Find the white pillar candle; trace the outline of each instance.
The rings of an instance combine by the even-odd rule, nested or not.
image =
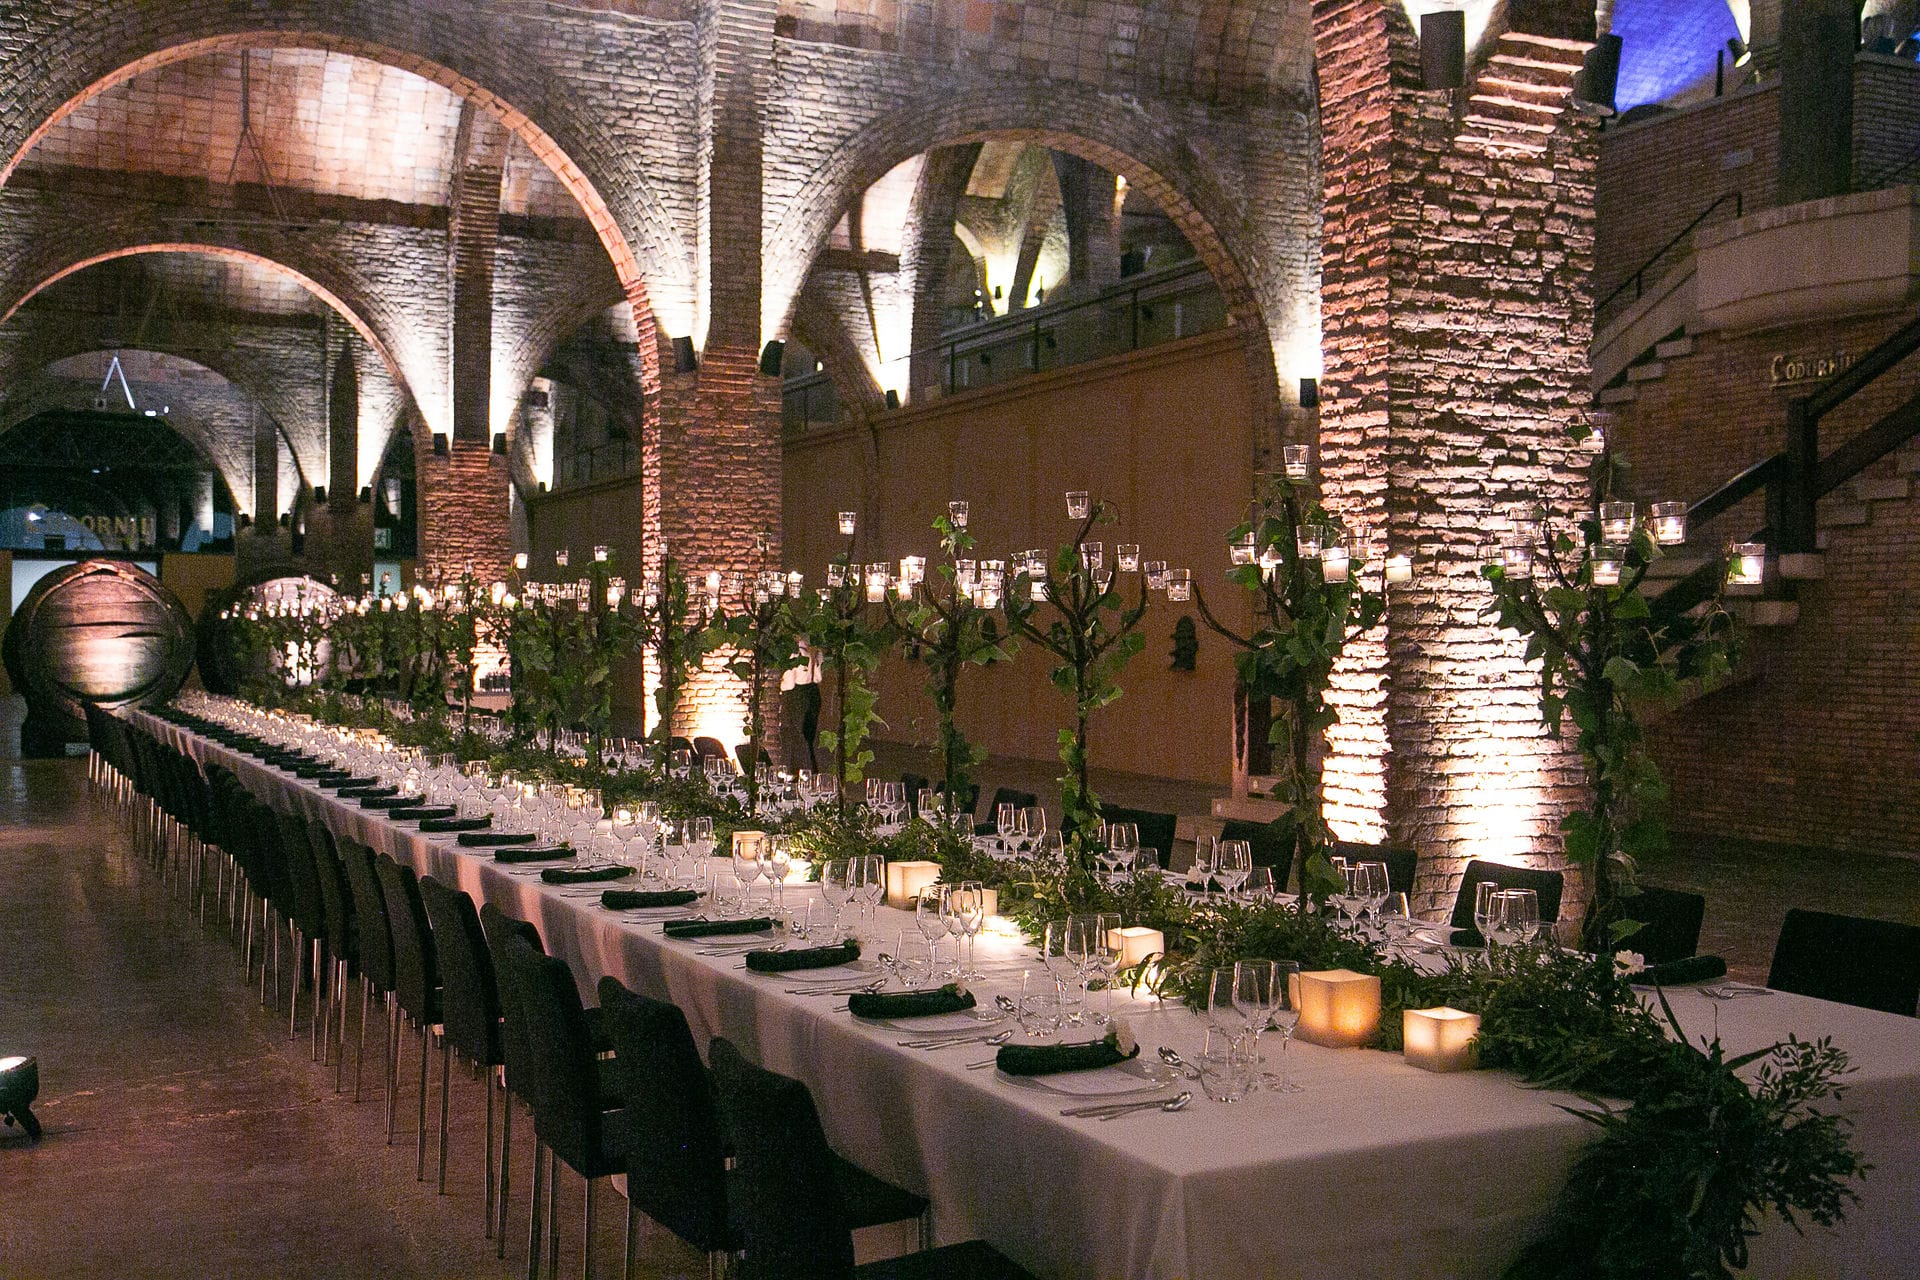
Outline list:
[[[1108,937],[1109,945],[1115,947],[1120,953],[1119,965],[1123,968],[1132,967],[1164,952],[1165,946],[1164,936],[1161,931],[1141,926],[1127,926],[1110,930]]]
[[[1381,1009],[1381,984],[1378,976],[1337,969],[1300,973],[1298,980],[1298,1004],[1300,1015],[1296,1034],[1309,1042],[1332,1047],[1353,1047],[1365,1043],[1377,1031]]]
[[[911,910],[915,899],[927,888],[939,880],[940,864],[930,861],[906,860],[887,862],[885,872],[885,904],[896,909]]]
[[[1403,1011],[1403,1053],[1407,1062],[1428,1071],[1447,1072],[1473,1069],[1477,1064],[1475,1042],[1482,1021],[1478,1015],[1443,1006],[1428,1009]]]
[[[1323,580],[1327,582],[1345,582],[1349,579],[1350,556],[1347,547],[1336,545],[1329,545],[1324,548],[1321,557]]]
[[[1396,554],[1388,557],[1385,563],[1385,581],[1389,584],[1406,584],[1412,580],[1412,565],[1411,556],[1404,554]]]

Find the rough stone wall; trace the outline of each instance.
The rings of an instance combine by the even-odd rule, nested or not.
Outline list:
[[[445,455],[434,455],[430,441],[416,439],[416,486],[419,520],[419,570],[456,574],[468,566],[484,581],[505,577],[512,562],[506,459],[493,454],[483,442],[453,441]]]
[[[1583,455],[1563,434],[1586,412],[1596,128],[1563,109],[1586,42],[1561,30],[1537,37],[1508,32],[1471,74],[1457,114],[1453,93],[1419,90],[1416,42],[1403,8],[1383,0],[1318,0],[1315,25],[1321,84],[1326,206],[1323,248],[1326,385],[1320,414],[1324,494],[1339,515],[1371,526],[1416,559],[1415,583],[1391,596],[1384,634],[1369,638],[1341,665],[1333,697],[1342,725],[1330,737],[1326,797],[1335,829],[1414,843],[1423,855],[1418,894],[1428,906],[1452,900],[1465,862],[1476,855],[1557,862],[1562,814],[1584,794],[1577,756],[1545,736],[1538,719],[1536,669],[1522,661],[1521,643],[1494,631],[1483,614],[1490,598],[1480,573],[1491,533],[1543,501],[1568,516],[1583,506]],[[1514,112],[1487,109],[1471,76],[1496,75],[1529,84]],[[1568,5],[1568,27],[1578,30],[1577,6]]]

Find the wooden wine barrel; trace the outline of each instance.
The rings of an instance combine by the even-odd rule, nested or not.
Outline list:
[[[5,662],[15,686],[28,700],[29,718],[22,732],[22,750],[30,754],[54,753],[65,742],[86,741],[85,702],[109,708],[170,698],[183,683],[194,661],[193,623],[180,600],[154,577],[126,562],[87,560],[42,577],[15,612],[5,638]]]

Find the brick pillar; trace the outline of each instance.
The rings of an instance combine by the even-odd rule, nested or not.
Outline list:
[[[1479,571],[1497,529],[1540,500],[1571,516],[1585,503],[1584,453],[1563,434],[1588,404],[1595,126],[1568,109],[1568,91],[1593,34],[1592,7],[1569,0],[1517,1],[1507,9],[1514,29],[1489,37],[1461,92],[1420,90],[1417,38],[1398,0],[1315,0],[1315,35],[1321,90],[1324,209],[1322,465],[1327,502],[1339,515],[1383,532],[1392,549],[1415,553],[1416,582],[1394,593],[1384,627],[1352,650],[1336,672],[1332,699],[1340,713],[1326,762],[1326,812],[1337,833],[1412,842],[1423,856],[1417,890],[1426,907],[1450,901],[1469,857],[1521,858],[1558,864],[1560,816],[1583,796],[1583,774],[1571,745],[1546,739],[1538,718],[1538,667],[1523,661],[1523,646],[1485,620],[1490,593]]]
[[[455,439],[444,456],[433,454],[426,432],[416,430],[416,488],[418,507],[418,568],[423,574],[435,569],[445,573],[458,573],[469,563],[483,582],[505,576],[512,558],[506,459],[493,455],[487,445]]]
[[[1120,270],[1121,232],[1117,201],[1117,181],[1115,175],[1090,161],[1058,151],[1052,157],[1067,223],[1069,259],[1068,288],[1081,292],[1096,291],[1118,281]]]
[[[642,450],[648,493],[658,494],[660,533],[689,574],[751,570],[756,567],[755,534],[770,533],[777,558],[780,534],[780,379],[758,374],[762,316],[762,129],[777,4],[772,0],[722,0],[701,10],[698,100],[702,142],[699,188],[699,277],[708,320],[697,372],[690,377],[671,375],[671,350],[664,343],[657,482],[651,447]],[[712,735],[731,745],[744,738],[744,703],[738,681],[721,669],[721,654],[688,686],[675,732]],[[776,705],[767,728],[778,734]]]
[[[462,108],[455,150],[456,162],[449,213],[448,245],[450,257],[453,436],[457,441],[490,442],[494,258],[498,239],[501,187],[509,131],[494,116],[468,102]]]
[[[357,500],[360,388],[354,354],[350,348],[342,350],[333,367],[328,389],[328,498],[315,524],[324,523],[324,529],[310,527],[309,557],[319,570],[336,574],[340,583],[351,586],[372,569],[372,506]]]

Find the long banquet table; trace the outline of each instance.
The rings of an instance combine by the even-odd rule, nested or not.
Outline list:
[[[1547,1218],[1574,1156],[1596,1131],[1563,1109],[1577,1098],[1523,1087],[1504,1073],[1427,1074],[1386,1053],[1295,1045],[1288,1056],[1304,1091],[1220,1105],[1200,1095],[1180,1114],[1149,1112],[1109,1123],[1060,1117],[1064,1100],[964,1066],[988,1053],[978,1045],[933,1052],[901,1047],[902,1032],[857,1023],[831,999],[787,994],[793,977],[751,975],[736,958],[699,955],[697,945],[667,941],[654,923],[604,911],[595,897],[554,889],[454,843],[404,826],[144,712],[137,723],[201,761],[222,763],[270,803],[302,814],[536,924],[550,952],[568,961],[588,998],[604,974],[682,1007],[699,1041],[725,1034],[755,1061],[808,1082],[834,1146],[866,1169],[931,1196],[941,1241],[983,1237],[1040,1275],[1108,1280],[1222,1280],[1229,1277],[1494,1277]],[[1801,1236],[1777,1220],[1754,1245],[1752,1275],[1786,1277],[1894,1276],[1920,1272],[1920,1021],[1781,993],[1727,1002],[1683,990],[1671,993],[1674,1010],[1695,1039],[1717,1028],[1731,1053],[1786,1038],[1829,1036],[1853,1056],[1844,1107],[1871,1170],[1846,1224]],[[1195,1056],[1202,1022],[1179,1008],[1122,1000],[1148,1057],[1160,1043]],[[981,938],[980,958],[990,974],[1015,975],[1033,951],[1010,939]],[[913,931],[910,913],[878,909],[878,937]],[[1011,989],[1006,976],[975,985],[984,995]]]

